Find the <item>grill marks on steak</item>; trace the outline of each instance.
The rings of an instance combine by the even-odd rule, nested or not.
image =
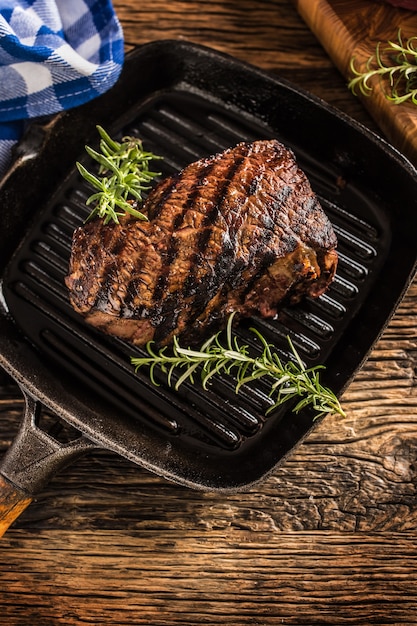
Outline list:
[[[275,140],[240,144],[214,156],[194,162],[178,174],[163,181],[151,193],[140,209],[150,218],[147,223],[126,215],[119,224],[105,224],[98,219],[84,225],[74,233],[69,275],[66,279],[72,305],[92,324],[107,332],[141,345],[152,339],[161,344],[169,342],[175,334],[192,342],[223,323],[232,310],[244,315],[273,316],[284,298],[289,297],[296,302],[303,294],[320,295],[333,279],[337,262],[335,234],[306,177],[296,164],[292,152]]]

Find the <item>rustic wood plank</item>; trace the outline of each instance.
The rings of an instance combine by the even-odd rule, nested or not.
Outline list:
[[[291,624],[352,624],[356,625],[413,623],[417,608],[417,548],[413,539],[402,534],[366,535],[361,534],[254,532],[233,529],[208,531],[200,527],[195,530],[179,531],[154,530],[133,532],[42,532],[30,536],[15,530],[4,538],[0,555],[2,582],[0,597],[2,609],[0,622],[12,626],[27,624],[64,624],[68,626],[84,624],[142,624],[160,626],[171,624],[227,624],[231,626]],[[42,549],[47,542],[48,552]]]
[[[191,2],[174,0],[170,3],[164,2],[155,3],[150,0],[145,0],[137,7],[133,7],[131,2],[124,0],[115,0],[114,5],[123,26],[126,43],[132,46],[159,39],[183,39],[206,45],[235,56],[243,60],[260,65],[268,69],[284,65],[299,69],[304,66],[319,68],[327,68],[332,67],[330,60],[323,54],[314,37],[305,26],[294,8],[283,2],[270,2],[266,0],[243,0],[239,2],[231,0],[205,2],[200,0]],[[277,28],[281,29],[277,38]]]

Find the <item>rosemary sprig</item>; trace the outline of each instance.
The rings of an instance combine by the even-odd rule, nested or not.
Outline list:
[[[417,105],[417,36],[410,37],[404,43],[399,30],[397,42],[389,41],[384,46],[380,41],[377,45],[375,54],[368,59],[365,72],[356,69],[354,56],[350,62],[350,70],[354,76],[347,85],[355,93],[359,92],[365,96],[369,96],[373,90],[372,79],[378,76],[382,81],[387,79],[389,87],[388,91],[384,88],[385,97],[393,103],[398,104],[409,101]]]
[[[139,139],[128,136],[123,138],[121,143],[113,140],[101,126],[96,126],[100,136],[100,153],[88,146],[85,147],[86,151],[99,165],[98,176],[91,173],[80,163],[76,163],[78,170],[84,178],[97,192],[91,195],[86,201],[87,207],[91,204],[95,205],[86,222],[96,216],[103,218],[105,225],[112,220],[118,224],[120,216],[128,213],[141,220],[147,220],[146,216],[136,208],[142,200],[142,192],[150,188],[149,184],[159,173],[148,170],[150,161],[161,158],[143,150],[142,143]]]
[[[229,318],[226,331],[226,345],[222,345],[220,332],[211,337],[197,350],[181,347],[178,340],[174,338],[172,352],[168,354],[166,346],[155,352],[152,341],[147,344],[148,357],[132,357],[131,362],[137,371],[141,367],[146,366],[150,367],[150,379],[157,386],[155,372],[158,367],[167,377],[168,384],[172,386],[175,370],[182,371],[174,386],[176,390],[187,380],[194,384],[197,371],[199,371],[202,387],[206,389],[214,376],[223,374],[234,375],[236,380],[235,390],[237,394],[243,385],[262,378],[270,379],[271,387],[269,396],[274,402],[268,409],[267,414],[287,401],[299,399],[291,411],[297,413],[305,407],[312,407],[316,413],[315,419],[327,413],[337,413],[346,416],[335,394],[329,389],[321,384],[319,372],[324,366],[306,368],[288,336],[288,342],[293,358],[284,364],[272,347],[256,329],[251,329],[261,342],[262,352],[258,357],[250,357],[248,346],[239,344],[232,332],[233,313]]]

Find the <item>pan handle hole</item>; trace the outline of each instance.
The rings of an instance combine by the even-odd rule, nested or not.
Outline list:
[[[81,437],[82,433],[72,426],[56,416],[55,414],[44,407],[43,406],[36,417],[36,426],[45,432],[51,437],[61,444],[67,444]]]

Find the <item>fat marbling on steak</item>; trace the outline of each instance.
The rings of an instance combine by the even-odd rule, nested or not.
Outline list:
[[[99,217],[78,228],[73,237],[69,274],[66,279],[72,305],[89,323],[108,333],[138,345],[154,340],[158,344],[167,344],[176,334],[191,343],[222,326],[232,311],[241,316],[274,317],[283,301],[297,302],[303,295],[317,297],[325,291],[334,277],[337,261],[335,233],[304,173],[298,166],[292,152],[276,140],[261,140],[250,143],[241,143],[216,155],[194,162],[177,174],[162,181],[150,194],[140,209],[150,221],[139,220],[127,215],[118,223],[105,224]]]

